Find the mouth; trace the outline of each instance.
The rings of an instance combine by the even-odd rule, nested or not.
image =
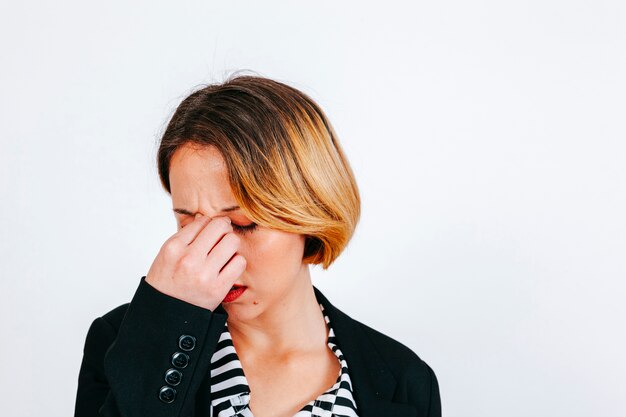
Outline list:
[[[229,303],[234,301],[238,299],[247,290],[247,286],[242,285],[238,284],[234,284],[223,300],[222,303]]]

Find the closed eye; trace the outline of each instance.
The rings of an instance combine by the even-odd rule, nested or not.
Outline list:
[[[234,223],[230,223],[235,231],[242,234],[249,233],[256,229],[257,225],[256,223],[251,223],[248,225],[238,225]]]

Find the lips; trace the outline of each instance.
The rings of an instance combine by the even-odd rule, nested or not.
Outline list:
[[[247,287],[242,285],[236,284],[235,284],[227,294],[223,300],[222,302],[224,303],[228,303],[233,301],[237,299],[246,291]]]

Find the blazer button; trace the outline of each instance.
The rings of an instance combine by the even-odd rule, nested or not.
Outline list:
[[[165,376],[165,382],[172,386],[175,386],[179,384],[182,378],[182,373],[175,369],[171,368],[166,371]]]
[[[180,352],[176,352],[172,355],[171,362],[176,368],[184,368],[188,365],[189,361],[189,357],[187,354]]]
[[[194,337],[190,335],[181,335],[179,339],[179,348],[185,351],[190,351],[194,349],[196,341],[195,337]]]
[[[176,395],[176,391],[174,388],[167,386],[162,386],[159,392],[159,399],[163,402],[168,403],[172,403],[174,400]]]

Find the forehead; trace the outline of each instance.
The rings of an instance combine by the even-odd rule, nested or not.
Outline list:
[[[174,153],[171,160],[169,176],[172,199],[175,207],[182,207],[192,210],[222,207],[235,202],[229,183],[227,169],[223,157],[215,147],[205,147],[201,148],[197,146],[184,145]]]
[[[204,147],[199,147],[198,145],[186,144],[176,150],[171,159],[169,177],[185,175],[189,176],[226,174],[226,167],[225,162],[220,152],[214,146]]]

